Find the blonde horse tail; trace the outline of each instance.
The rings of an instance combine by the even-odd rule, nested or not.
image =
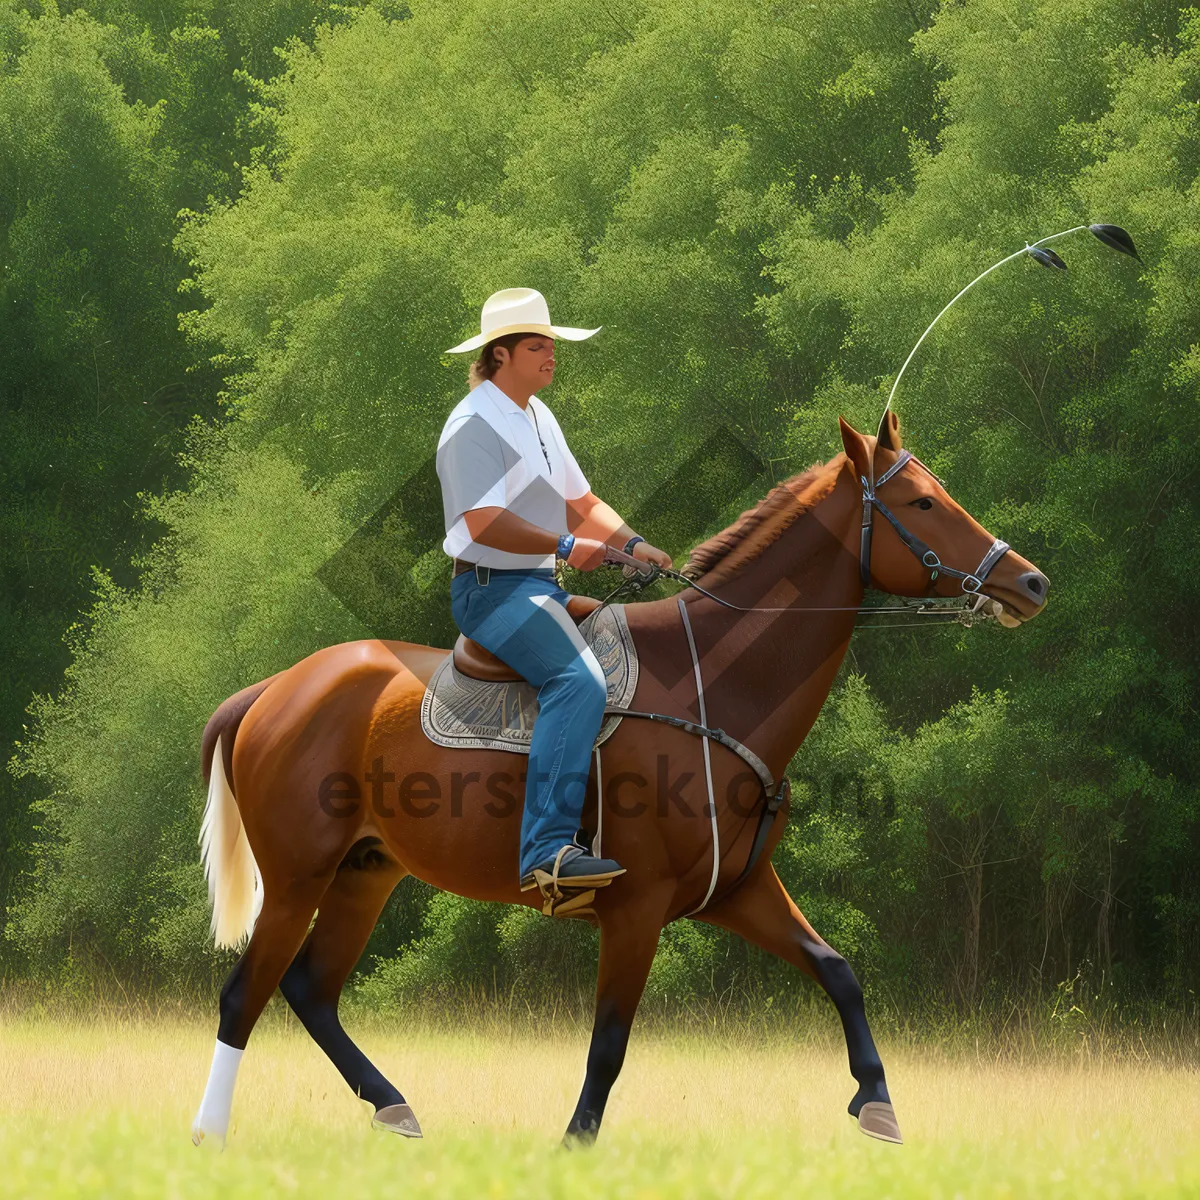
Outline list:
[[[217,948],[238,948],[249,939],[263,904],[263,881],[249,842],[230,780],[233,745],[243,716],[272,680],[274,676],[229,698],[217,709],[205,728],[202,744],[202,770],[209,786],[199,837],[203,865],[212,912],[211,929]]]
[[[199,838],[210,903],[212,909],[211,930],[217,947],[239,948],[249,937],[262,905],[262,883],[258,868],[248,841],[233,792],[225,775],[220,734],[216,740],[207,798]]]

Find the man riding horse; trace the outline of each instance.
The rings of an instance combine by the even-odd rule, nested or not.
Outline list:
[[[381,1129],[420,1138],[420,1126],[404,1095],[356,1046],[338,1019],[338,1000],[392,891],[407,874],[469,899],[521,905],[534,885],[552,909],[558,877],[584,892],[612,880],[623,868],[574,841],[605,689],[552,574],[555,554],[585,571],[614,556],[649,575],[665,569],[687,592],[620,607],[643,670],[607,750],[610,787],[602,788],[597,757],[596,812],[614,818],[604,838],[629,865],[629,874],[585,909],[600,931],[595,1020],[584,1082],[564,1140],[575,1145],[595,1140],[664,926],[686,916],[725,929],[810,975],[831,997],[842,1023],[855,1092],[846,1109],[866,1135],[897,1143],[901,1135],[851,965],[805,919],[771,865],[789,811],[783,773],[815,722],[842,662],[859,616],[900,610],[862,605],[867,588],[926,603],[967,600],[973,615],[987,607],[1007,627],[1029,621],[1045,608],[1050,583],[1036,567],[979,524],[904,445],[890,396],[877,435],[864,435],[840,418],[841,453],[777,484],[752,509],[693,549],[682,573],[592,494],[551,413],[533,392],[553,380],[555,337],[580,340],[597,331],[552,326],[544,299],[532,289],[509,289],[488,298],[478,334],[451,351],[481,350],[469,394],[453,411],[438,446],[449,554],[466,565],[450,585],[459,628],[540,688],[520,829],[507,792],[509,747],[435,741],[423,720],[434,677],[454,663],[451,650],[375,637],[327,647],[225,699],[205,725],[199,756],[208,793],[200,834],[217,947],[247,946],[221,990],[219,1027],[207,1085],[193,1125],[193,1141],[225,1140],[238,1067],[251,1032],[276,986]],[[1094,223],[1054,234],[995,263],[959,292],[955,301],[1002,263],[1028,255],[1044,266],[1063,267],[1045,243],[1084,230],[1128,256],[1139,257],[1125,229]],[[647,787],[670,757],[688,766],[673,791],[677,806],[622,802],[617,786]],[[489,801],[461,804],[466,784],[487,789]],[[747,779],[757,790],[749,809],[738,798]],[[504,866],[519,854],[522,888]],[[705,799],[710,822],[689,820]]]
[[[625,871],[616,860],[596,857],[578,837],[592,747],[602,723],[607,694],[604,673],[567,611],[568,594],[556,583],[555,556],[586,572],[602,564],[607,546],[618,548],[644,562],[670,568],[672,558],[643,539],[591,490],[552,412],[535,392],[553,383],[556,337],[580,341],[599,331],[552,325],[544,296],[532,288],[509,288],[492,294],[482,307],[481,332],[446,353],[480,352],[470,369],[468,393],[449,414],[438,444],[437,469],[442,488],[446,534],[442,547],[453,560],[451,607],[458,629],[538,687],[539,712],[532,733],[522,822],[519,872],[522,891],[539,885],[539,876],[586,889],[605,885]]]

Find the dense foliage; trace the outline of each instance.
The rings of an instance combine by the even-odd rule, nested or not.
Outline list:
[[[145,519],[138,495],[183,483],[187,474],[175,460],[189,416],[216,416],[222,368],[190,349],[180,328],[178,285],[191,271],[173,247],[177,211],[236,194],[239,161],[259,139],[247,68],[264,70],[276,63],[270,45],[308,28],[320,7],[296,11],[260,0],[244,6],[101,1],[70,11],[70,5],[0,0],[0,488],[5,499],[0,514],[0,734],[7,749],[20,733],[32,692],[56,691],[72,658],[62,633],[90,603],[93,564],[124,587],[137,585],[136,559],[161,530]],[[6,771],[0,777],[0,910],[11,900],[19,873],[30,865],[31,801],[42,790]]]
[[[969,510],[1051,576],[1052,604],[1031,626],[861,633],[823,716],[792,767],[797,802],[776,866],[815,925],[881,987],[978,1003],[993,989],[1048,990],[1068,978],[1184,1003],[1200,963],[1200,764],[1194,732],[1197,625],[1187,583],[1200,559],[1196,513],[1200,379],[1200,12],[1153,0],[982,0],[954,3],[549,0],[529,14],[499,0],[329,6],[307,41],[292,37],[314,14],[297,6],[89,7],[86,14],[0,0],[0,138],[0,196],[6,288],[24,324],[6,328],[4,486],[28,512],[4,517],[22,531],[59,521],[61,546],[30,567],[6,537],[6,605],[44,588],[50,612],[7,633],[32,663],[5,694],[11,707],[62,667],[47,641],[94,572],[94,604],[71,635],[65,679],[35,699],[12,769],[37,798],[38,840],[8,934],[40,971],[82,954],[177,975],[207,968],[207,911],[196,855],[199,730],[224,696],[326,644],[378,632],[444,644],[451,632],[431,450],[445,415],[464,390],[463,365],[437,353],[469,332],[487,293],[518,281],[540,287],[560,321],[605,326],[604,334],[565,352],[551,401],[596,491],[677,557],[784,476],[837,451],[837,413],[871,429],[901,361],[932,315],[981,269],[1027,242],[1093,220],[1126,226],[1145,263],[1117,256],[1085,233],[1056,243],[1067,273],[1017,259],[972,291],[925,342],[897,393],[907,439]],[[386,961],[362,988],[381,1002],[443,982],[488,987],[548,960],[587,976],[589,932],[430,893],[406,881],[371,946]],[[666,932],[650,987],[673,997],[756,978],[768,991],[793,986],[784,971],[686,922]],[[201,397],[175,470],[157,488],[121,465],[157,444],[141,402],[186,365],[222,386],[216,418]],[[112,413],[101,434],[86,366],[107,335]],[[164,308],[179,278],[192,304],[177,337]],[[50,469],[49,411],[73,467]],[[50,496],[61,480],[81,490],[70,506]],[[146,526],[160,536],[125,570]]]

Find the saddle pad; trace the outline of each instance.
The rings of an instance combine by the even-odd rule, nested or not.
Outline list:
[[[448,654],[428,683],[421,704],[422,731],[434,743],[447,747],[496,749],[527,754],[538,709],[537,688],[525,680],[487,681],[466,676],[454,668],[452,654]],[[579,624],[580,633],[592,649],[605,674],[608,705],[627,707],[637,687],[638,661],[625,616],[625,605],[611,604],[595,611]],[[602,744],[622,720],[621,716],[605,716],[595,743]]]

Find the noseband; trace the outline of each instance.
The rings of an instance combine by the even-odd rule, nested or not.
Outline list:
[[[906,449],[901,451],[895,463],[872,485],[866,477],[860,476],[863,494],[863,510],[860,549],[860,569],[863,586],[869,586],[873,523],[875,509],[891,524],[906,547],[931,571],[930,586],[943,574],[959,579],[964,593],[977,594],[990,571],[1010,548],[1009,544],[999,539],[995,540],[974,572],[967,573],[943,564],[935,551],[905,528],[877,496],[877,490],[911,461],[916,463],[937,481],[937,476]]]

